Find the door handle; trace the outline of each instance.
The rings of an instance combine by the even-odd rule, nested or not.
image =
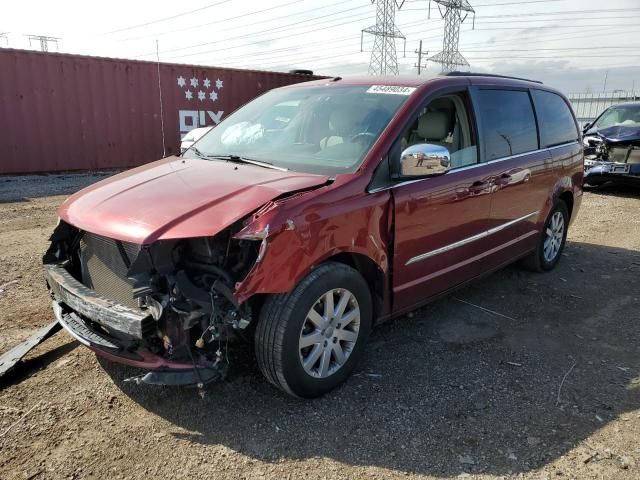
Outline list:
[[[504,186],[509,184],[512,180],[512,176],[506,173],[495,179],[494,184],[500,186]]]
[[[489,182],[483,181],[477,181],[473,183],[472,183],[468,190],[470,193],[475,194],[480,193],[487,189],[490,185]]]

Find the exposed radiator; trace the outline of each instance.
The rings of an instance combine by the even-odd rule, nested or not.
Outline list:
[[[118,246],[118,241],[87,232],[82,237],[80,244],[80,255],[82,270],[82,283],[104,297],[126,306],[138,308],[138,302],[133,297],[132,285],[127,276],[128,267]],[[132,243],[120,242],[123,251],[131,263],[136,259],[141,247]]]

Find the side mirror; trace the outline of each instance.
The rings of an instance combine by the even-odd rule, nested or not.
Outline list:
[[[431,144],[416,144],[405,149],[402,153],[400,160],[400,177],[422,177],[443,174],[450,170],[450,154],[448,149],[442,146]]]

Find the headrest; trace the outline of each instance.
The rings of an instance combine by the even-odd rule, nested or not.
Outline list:
[[[344,135],[352,133],[356,128],[357,117],[353,112],[346,109],[339,109],[334,111],[330,114],[329,121],[330,128],[332,132],[338,135]]]
[[[440,140],[446,137],[449,132],[449,120],[448,115],[443,112],[437,111],[427,111],[419,120],[417,132],[420,137],[429,140]]]

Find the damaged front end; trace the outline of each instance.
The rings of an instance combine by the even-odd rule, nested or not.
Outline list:
[[[82,231],[61,221],[51,237],[51,244],[43,259],[47,282],[53,298],[53,306],[57,319],[73,337],[99,354],[115,361],[150,370],[148,374],[132,379],[152,384],[187,385],[202,385],[225,376],[228,364],[229,343],[239,340],[252,322],[253,314],[250,302],[239,304],[234,295],[235,284],[243,280],[264,253],[266,232],[262,237],[238,238],[237,233],[245,226],[239,221],[214,236],[175,240],[160,240],[148,245],[137,245]]]
[[[640,185],[640,129],[635,128],[632,130],[628,127],[615,127],[592,132],[587,132],[583,138],[585,158],[585,170],[584,183],[593,186],[600,185],[611,181],[619,183],[629,183]]]

